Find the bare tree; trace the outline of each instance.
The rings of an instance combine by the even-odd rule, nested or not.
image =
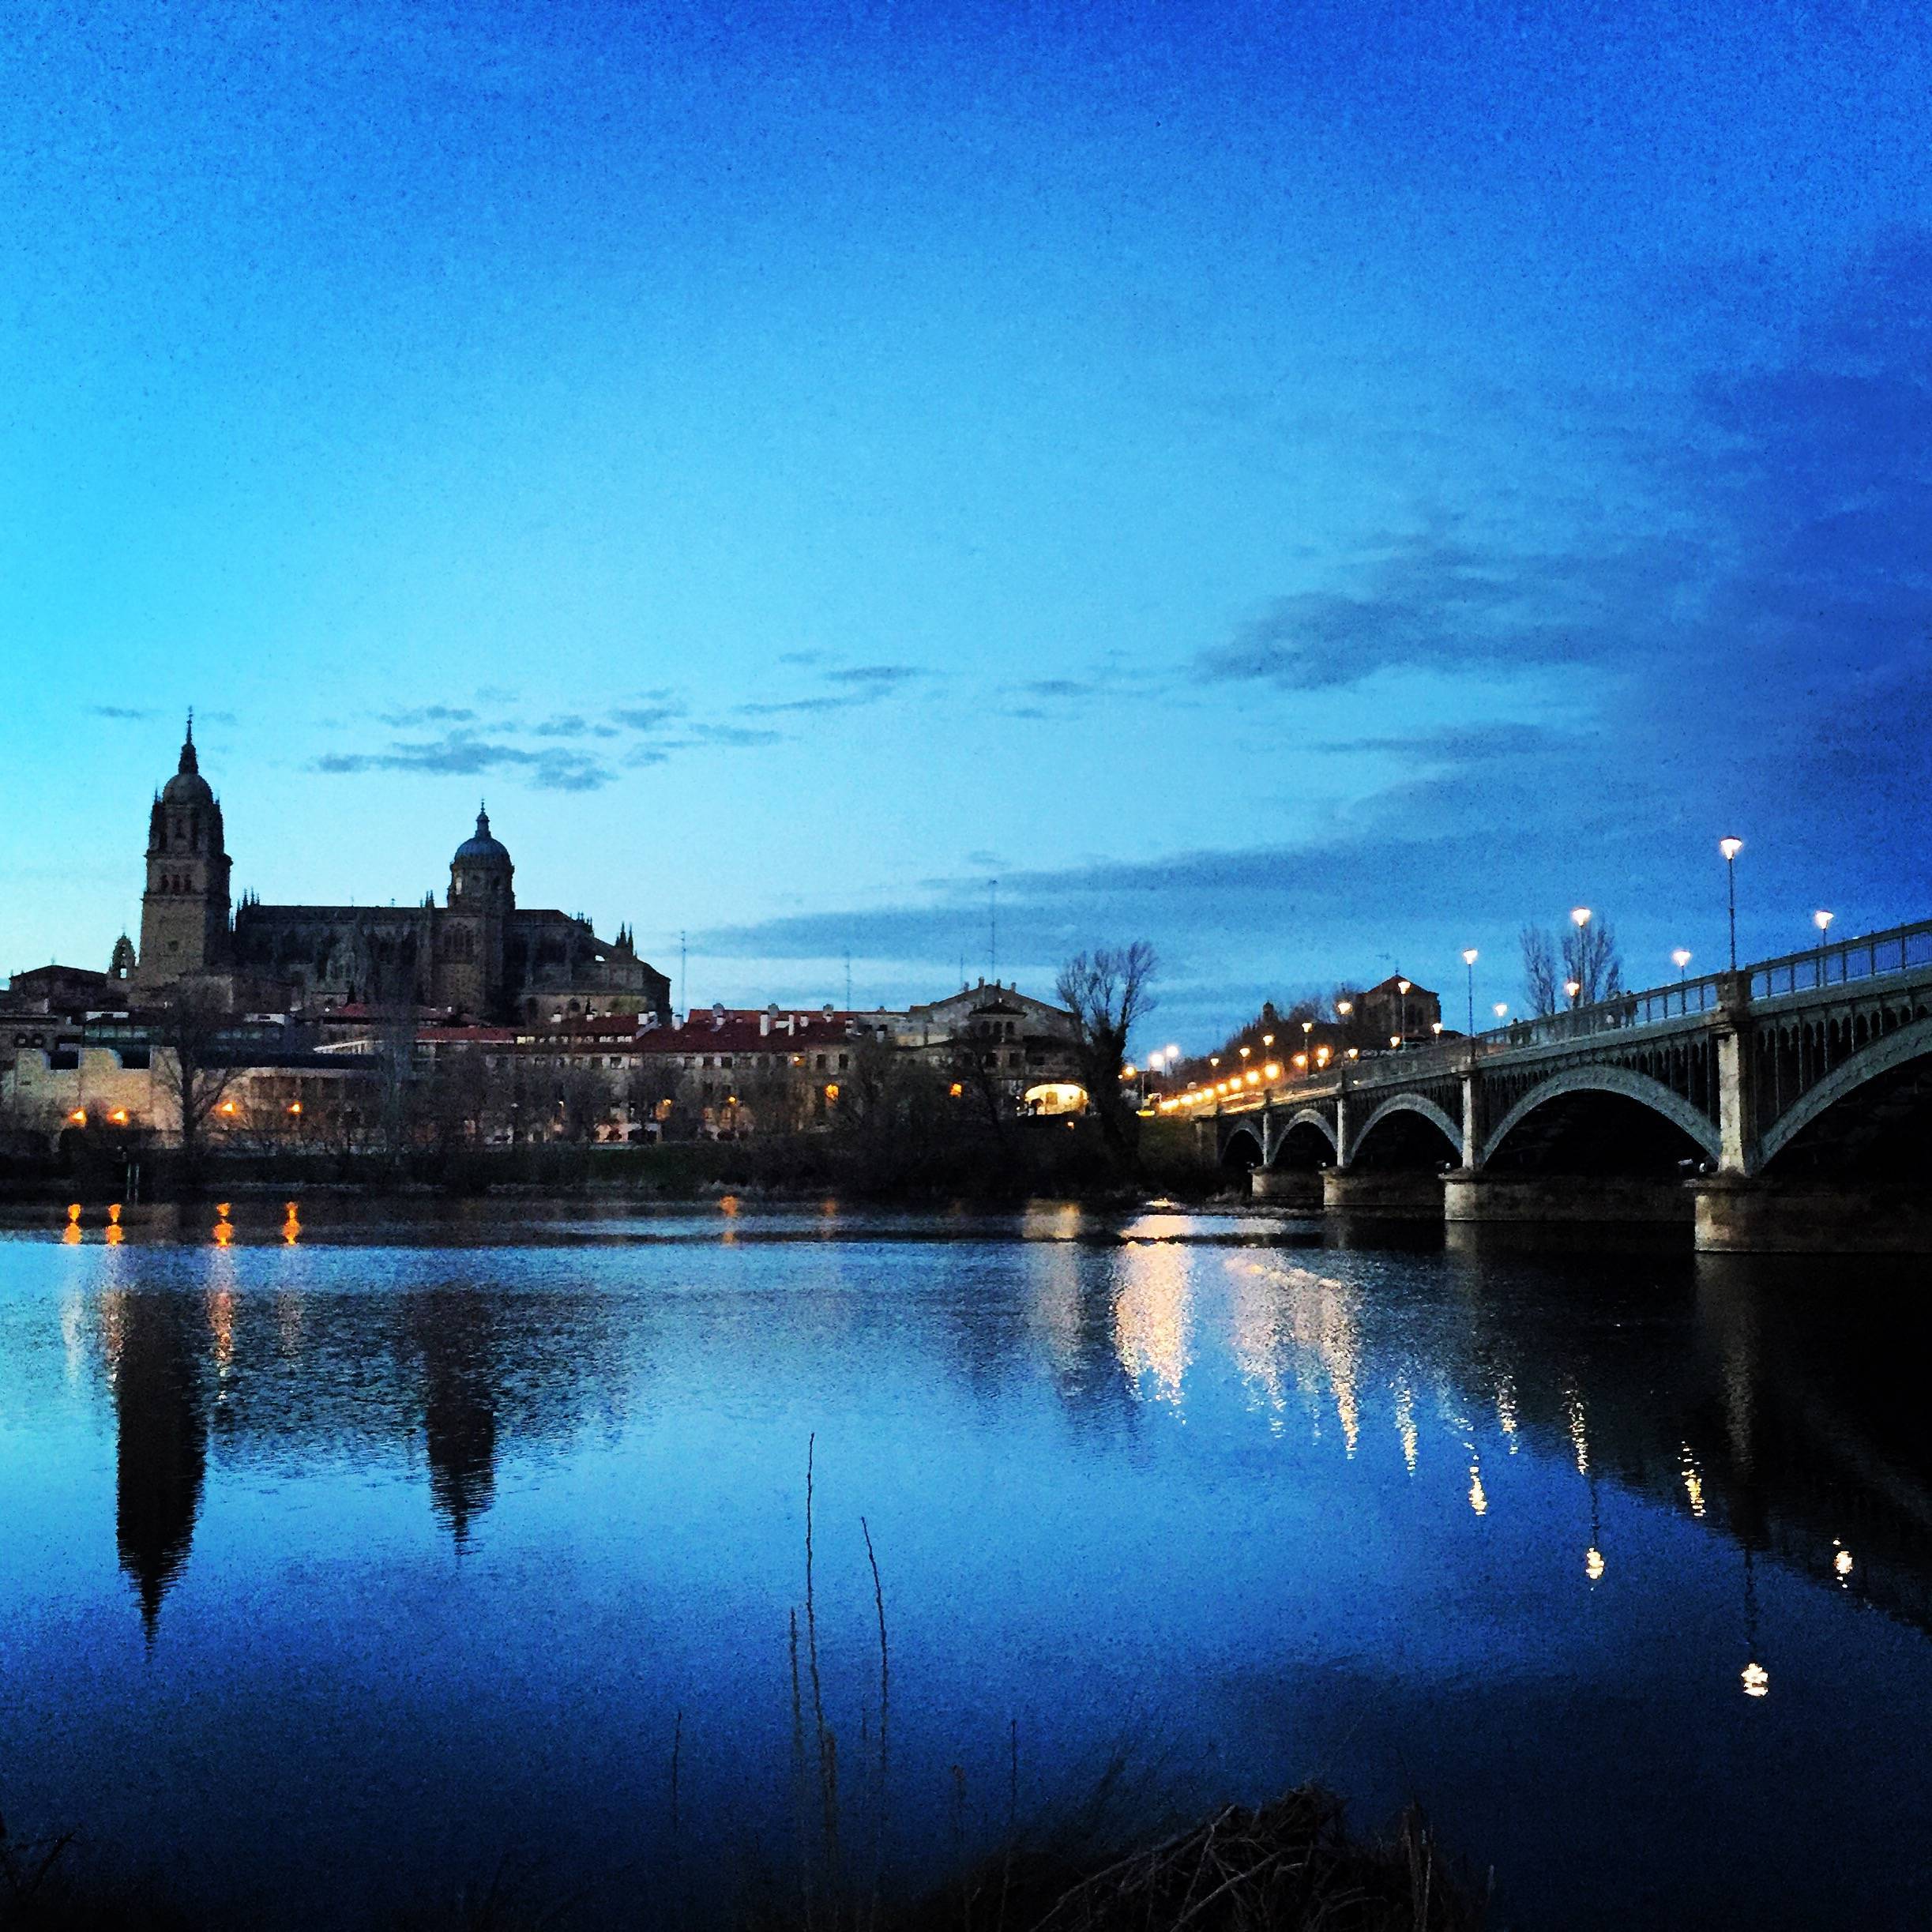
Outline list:
[[[439,1052],[417,1085],[413,1098],[419,1137],[427,1137],[439,1154],[446,1156],[460,1148],[484,1142],[499,1108],[498,1086],[480,1047],[464,1047]]]
[[[802,1083],[793,1079],[785,1054],[743,1056],[752,1063],[741,1073],[738,1090],[740,1104],[749,1116],[752,1131],[761,1133],[784,1133],[795,1131],[799,1126],[802,1099]]]
[[[189,1189],[197,1185],[205,1163],[209,1125],[239,1071],[225,1038],[230,1017],[219,988],[206,981],[182,978],[167,990],[152,1039],[164,1051],[156,1058],[155,1075],[163,1091],[174,1103],[179,1120],[182,1176]]]
[[[1520,934],[1526,1005],[1533,1015],[1547,1016],[1558,1011],[1558,969],[1556,950],[1549,932],[1539,927],[1525,927]]]
[[[1573,926],[1563,939],[1562,949],[1566,979],[1580,985],[1579,1003],[1586,1004],[1617,998],[1623,990],[1622,965],[1614,928],[1607,919],[1595,919],[1580,928]]]
[[[1104,948],[1074,956],[1062,968],[1055,984],[1058,1001],[1075,1017],[1075,1051],[1084,1084],[1109,1149],[1123,1163],[1132,1164],[1137,1152],[1137,1118],[1122,1094],[1128,1042],[1135,1027],[1154,1009],[1152,983],[1158,965],[1154,948],[1145,941],[1137,941],[1122,949]]]
[[[667,1102],[675,1107],[679,1096],[682,1081],[680,1070],[670,1063],[670,1055],[652,1055],[627,1071],[623,1084],[623,1106],[633,1126],[663,1118],[661,1111]]]
[[[1573,1003],[1586,1005],[1618,997],[1624,989],[1620,951],[1613,927],[1607,919],[1593,919],[1580,927],[1573,923],[1559,940],[1542,927],[1526,927],[1520,935],[1527,1002],[1532,1013],[1540,1016],[1553,1015],[1573,1002],[1568,987],[1573,983],[1579,988]]]
[[[955,1039],[946,1051],[943,1068],[949,1088],[957,1088],[958,1097],[967,1103],[1003,1150],[1008,1139],[1008,1124],[1013,1114],[1014,1103],[998,1066],[998,1051],[987,1041],[968,1035]]]
[[[564,1139],[579,1145],[596,1140],[598,1127],[608,1121],[613,1105],[613,1093],[601,1070],[576,1058],[566,1058],[554,1069],[551,1085],[555,1118]]]

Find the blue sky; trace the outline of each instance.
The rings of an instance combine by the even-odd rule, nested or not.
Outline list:
[[[26,7],[0,57],[0,637],[8,663],[0,972],[56,957],[95,964],[137,912],[145,808],[192,702],[242,885],[276,900],[411,899],[437,887],[483,792],[525,900],[630,922],[660,964],[689,933],[694,998],[822,1000],[901,1001],[986,970],[987,878],[1000,878],[1001,968],[1039,991],[1073,949],[1145,936],[1164,958],[1163,1035],[1197,1044],[1269,995],[1389,970],[1453,987],[1464,945],[1483,948],[1483,997],[1517,998],[1517,930],[1584,901],[1616,923],[1634,979],[1667,978],[1673,945],[1716,964],[1723,919],[1720,833],[1742,835],[1741,936],[1754,953],[1802,945],[1820,904],[1851,930],[1932,912],[1926,727],[1932,663],[1932,36],[1914,13],[1870,8],[1109,7],[307,6],[197,9]]]

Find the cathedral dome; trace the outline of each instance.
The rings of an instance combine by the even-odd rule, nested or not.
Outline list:
[[[207,781],[199,773],[198,761],[192,736],[192,716],[181,751],[177,772],[167,780],[160,794],[164,802],[171,806],[213,805],[215,795]]]
[[[487,810],[479,810],[474,835],[463,842],[457,849],[452,863],[457,866],[483,863],[498,864],[507,868],[512,864],[507,849],[491,835]]]

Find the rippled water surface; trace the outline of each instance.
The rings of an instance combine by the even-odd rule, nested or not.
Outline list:
[[[507,1857],[597,1919],[638,1870],[731,1873],[784,1859],[792,1829],[788,1615],[803,1603],[805,1460],[816,1434],[816,1607],[823,1698],[848,1782],[864,1780],[878,1735],[878,1627],[861,1518],[878,1553],[891,1648],[893,1840],[902,1868],[927,1870],[1004,1825],[1016,1758],[1023,1812],[1082,1791],[1125,1746],[1143,1802],[1198,1806],[1318,1774],[1372,1819],[1413,1796],[1498,1884],[1501,1923],[1530,1925],[1916,1925],[1932,1919],[1932,1487],[1919,1272],[1846,1264],[1336,1246],[1289,1223],[1156,1213],[1108,1221],[1052,1207],[1005,1220],[697,1211],[641,1220],[551,1210],[523,1220],[280,1222],[236,1212],[235,1239],[0,1239],[0,1809],[16,1832],[79,1825],[102,1866],[146,1869],[265,1922],[334,1919],[487,1876]]]

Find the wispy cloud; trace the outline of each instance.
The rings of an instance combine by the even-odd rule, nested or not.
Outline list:
[[[828,682],[881,692],[896,689],[926,675],[919,667],[902,664],[870,664],[827,671],[824,675]]]
[[[334,774],[393,771],[445,776],[474,776],[504,769],[523,770],[539,789],[574,791],[596,790],[611,782],[614,775],[607,765],[583,753],[562,749],[535,749],[477,736],[460,730],[436,739],[397,742],[379,752],[327,754],[316,761],[318,771]]]
[[[478,714],[472,709],[437,704],[380,714],[382,722],[397,729],[414,729],[435,724],[467,724],[475,720]]]

